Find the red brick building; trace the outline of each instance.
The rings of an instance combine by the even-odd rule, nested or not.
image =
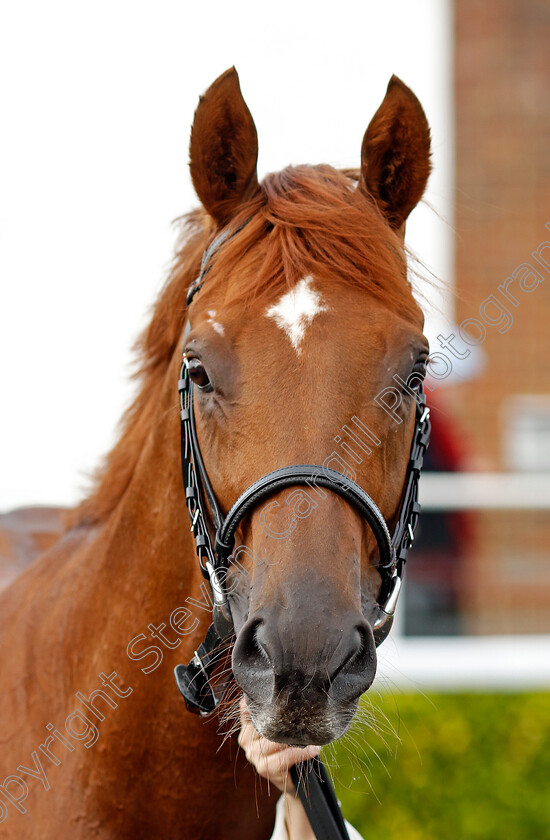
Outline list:
[[[541,0],[503,0],[497,3],[455,0],[456,189],[455,220],[456,237],[456,319],[473,341],[478,335],[487,361],[481,373],[469,382],[445,389],[445,395],[465,436],[465,443],[486,471],[550,469],[550,4]],[[548,511],[480,512],[476,518],[475,548],[463,562],[460,596],[466,632],[550,632],[550,517]]]

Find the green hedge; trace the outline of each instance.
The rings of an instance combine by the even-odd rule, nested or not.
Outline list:
[[[324,758],[333,771],[336,787],[345,815],[368,840],[522,840],[550,840],[550,693],[525,694],[384,695],[361,705],[362,722],[355,723],[351,732],[334,748],[325,750]]]

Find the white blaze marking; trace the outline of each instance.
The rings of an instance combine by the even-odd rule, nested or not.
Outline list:
[[[222,336],[224,335],[224,329],[222,325],[214,320],[216,314],[216,310],[208,310],[209,317],[207,321],[218,334]]]
[[[312,288],[313,277],[310,275],[300,280],[292,290],[284,294],[277,303],[266,310],[266,316],[274,319],[277,326],[285,331],[298,355],[302,352],[301,346],[307,328],[317,314],[327,310],[319,293]]]

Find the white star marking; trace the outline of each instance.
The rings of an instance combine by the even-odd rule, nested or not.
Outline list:
[[[208,313],[209,317],[207,321],[218,334],[222,336],[224,335],[224,329],[222,325],[214,320],[216,314],[216,310],[209,310]]]
[[[313,277],[309,275],[299,281],[293,289],[283,295],[277,303],[266,310],[266,316],[275,320],[276,325],[286,333],[298,355],[303,351],[301,345],[305,335],[306,329],[311,323],[314,317],[321,312],[328,310],[323,303],[321,295],[312,288]]]

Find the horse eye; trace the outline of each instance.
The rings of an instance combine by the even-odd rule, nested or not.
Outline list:
[[[205,368],[198,358],[188,359],[188,368],[189,376],[192,381],[198,388],[205,389],[211,387],[211,383]]]
[[[409,378],[409,386],[414,390],[418,390],[427,373],[428,357],[426,356],[421,356],[416,362],[411,375]]]

